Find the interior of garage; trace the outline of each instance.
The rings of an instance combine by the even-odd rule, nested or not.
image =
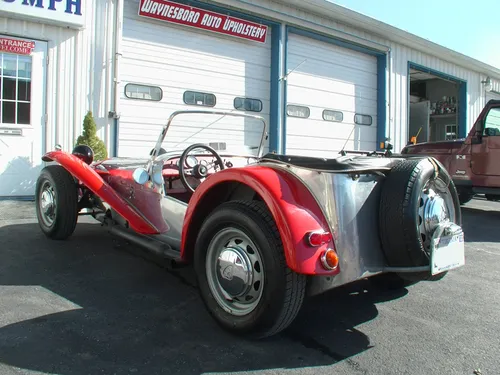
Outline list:
[[[411,67],[409,72],[410,80],[410,86],[409,107],[410,111],[409,122],[409,142],[414,141],[418,143],[432,141],[450,140],[459,138],[458,130],[459,126],[459,108],[460,86],[458,82],[451,80]]]

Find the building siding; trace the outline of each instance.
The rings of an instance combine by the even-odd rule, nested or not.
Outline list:
[[[84,29],[79,30],[16,19],[0,17],[0,34],[33,39],[48,42],[48,55],[49,62],[47,67],[46,108],[47,118],[45,150],[53,150],[56,143],[60,144],[64,150],[71,150],[82,129],[83,118],[88,110],[93,110],[99,134],[110,149],[112,140],[110,134],[112,122],[108,119],[109,103],[112,92],[113,27],[114,15],[113,0],[82,2],[87,7],[81,11],[86,13],[86,24]]]
[[[108,117],[108,112],[113,110],[114,86],[114,52],[115,16],[117,0],[85,1],[86,24],[84,29],[78,30],[32,22],[0,17],[0,33],[10,35],[48,41],[47,97],[46,110],[48,117],[45,148],[50,151],[57,142],[66,150],[70,150],[82,129],[83,118],[88,110],[92,110],[98,127],[98,134],[105,142],[110,152],[114,150],[115,120]],[[485,91],[481,82],[487,75],[461,67],[456,64],[389,40],[379,35],[371,34],[357,28],[342,24],[324,16],[312,14],[295,8],[290,4],[267,0],[218,0],[211,3],[252,15],[279,21],[286,25],[305,28],[382,50],[390,48],[390,59],[387,66],[387,135],[398,152],[408,141],[408,61],[467,81],[467,129],[471,128],[485,103]],[[493,79],[493,91],[500,92],[500,81]],[[132,0],[122,0],[127,3]]]
[[[316,31],[351,39],[362,38],[357,42],[372,46],[377,45],[391,47],[391,56],[388,66],[390,73],[387,78],[388,94],[387,98],[388,102],[387,135],[390,139],[396,151],[400,150],[409,141],[408,126],[408,65],[409,61],[460,79],[467,81],[467,131],[471,128],[485,103],[485,92],[481,84],[481,80],[486,79],[480,73],[468,70],[450,62],[389,40],[337,22],[333,20],[306,12],[285,4],[266,0],[238,0],[236,4],[249,10],[263,14],[262,10],[266,8],[276,13],[267,12],[268,15],[279,17],[291,23],[296,23],[300,26],[309,28]],[[236,5],[234,0],[219,0],[218,3]],[[495,82],[493,90],[498,87],[500,83]]]

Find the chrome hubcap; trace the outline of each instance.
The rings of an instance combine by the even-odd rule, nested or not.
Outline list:
[[[217,233],[209,244],[206,261],[206,270],[209,287],[218,304],[226,311],[234,315],[240,316],[248,314],[255,309],[261,299],[264,280],[263,264],[259,250],[245,233],[235,228],[226,228]]]
[[[56,206],[55,193],[53,188],[47,180],[43,185],[41,189],[39,203],[40,211],[42,220],[45,225],[50,227],[54,223],[56,214]]]
[[[424,248],[429,254],[432,235],[438,226],[442,223],[447,221],[456,222],[456,214],[454,208],[452,197],[447,187],[443,181],[439,179],[427,182],[421,194],[419,209],[419,221],[418,225],[421,237],[424,244]]]

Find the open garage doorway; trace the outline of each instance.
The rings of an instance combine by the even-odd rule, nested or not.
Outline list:
[[[409,95],[409,142],[416,143],[450,140],[461,138],[466,135],[466,86],[465,82],[438,72],[409,63],[409,75],[410,80]]]

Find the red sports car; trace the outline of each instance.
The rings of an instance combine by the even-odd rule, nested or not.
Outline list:
[[[427,157],[396,156],[386,152],[342,152],[329,158],[309,157],[264,153],[267,137],[267,125],[262,117],[218,111],[179,111],[173,113],[161,130],[154,149],[145,139],[144,159],[116,158],[95,162],[89,146],[79,145],[70,153],[59,150],[46,153],[42,159],[50,164],[41,171],[36,188],[36,207],[40,228],[51,239],[64,240],[73,234],[80,214],[90,214],[115,234],[178,265],[194,265],[201,296],[209,312],[220,325],[235,333],[256,337],[270,336],[283,330],[294,320],[306,297],[367,277],[403,284],[440,279],[450,270],[465,265],[461,211],[455,187],[448,174],[437,160]],[[227,144],[240,145],[239,153],[224,149]]]

